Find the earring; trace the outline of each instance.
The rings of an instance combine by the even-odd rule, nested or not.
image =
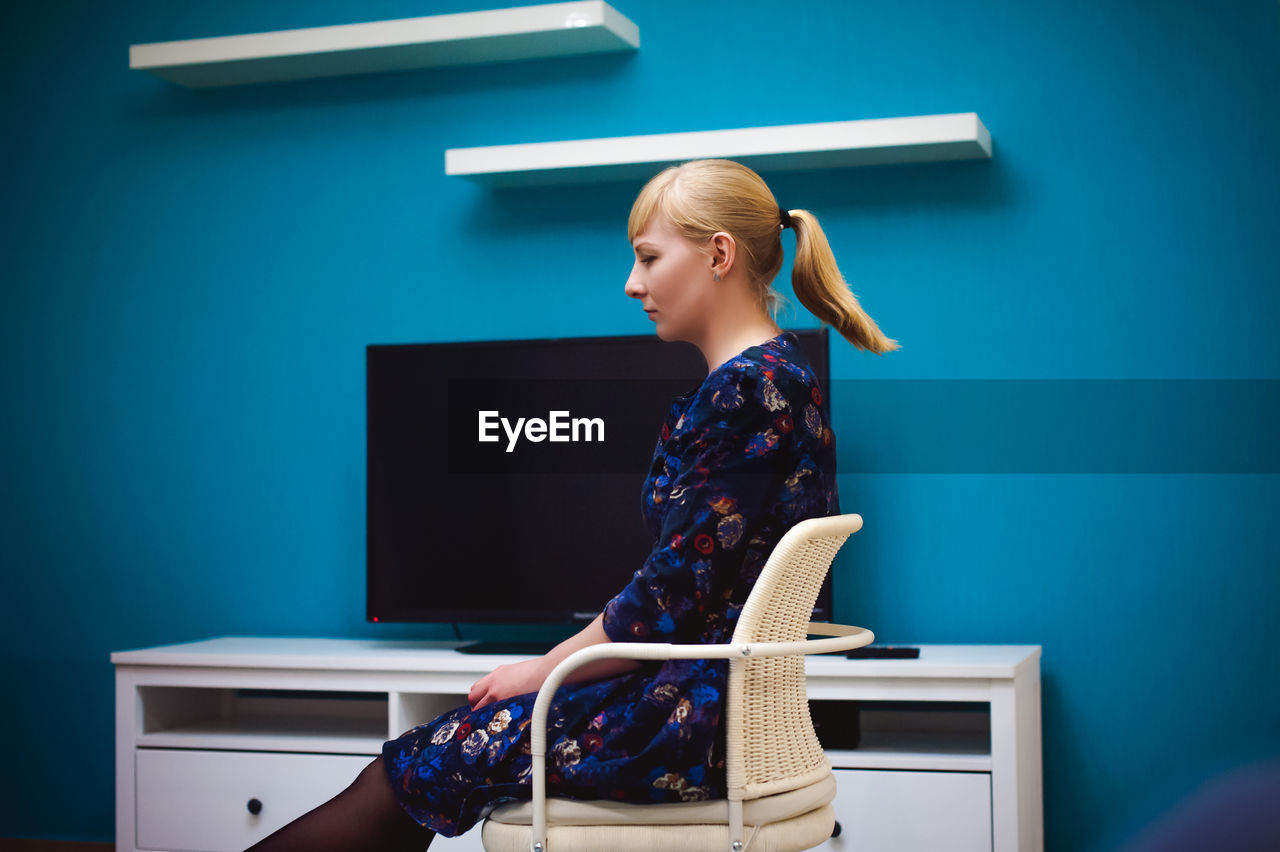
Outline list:
[[[717,282],[721,279],[718,273],[714,272],[713,273],[713,280]]]

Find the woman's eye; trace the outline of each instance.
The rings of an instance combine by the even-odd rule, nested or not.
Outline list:
[[[655,259],[654,257],[646,257],[648,258],[643,258],[642,257],[641,262],[646,264]]]

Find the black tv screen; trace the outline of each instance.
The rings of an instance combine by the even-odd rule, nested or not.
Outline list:
[[[707,375],[706,362],[693,344],[665,341],[650,335],[367,345],[367,620],[381,622],[579,622],[592,620],[643,564],[654,544],[642,521],[641,492],[662,424],[674,396],[695,389]],[[829,406],[827,329],[793,329],[823,388],[823,409]],[[815,606],[814,620],[830,619],[831,579],[829,575]]]

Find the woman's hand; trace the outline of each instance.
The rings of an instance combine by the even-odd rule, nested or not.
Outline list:
[[[550,672],[544,656],[514,663],[501,665],[475,683],[468,694],[468,701],[473,712],[490,703],[526,693],[538,691]]]

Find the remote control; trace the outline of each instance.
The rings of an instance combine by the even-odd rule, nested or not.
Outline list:
[[[919,657],[919,648],[908,646],[881,646],[869,645],[847,651],[846,657],[852,659],[915,659]]]

